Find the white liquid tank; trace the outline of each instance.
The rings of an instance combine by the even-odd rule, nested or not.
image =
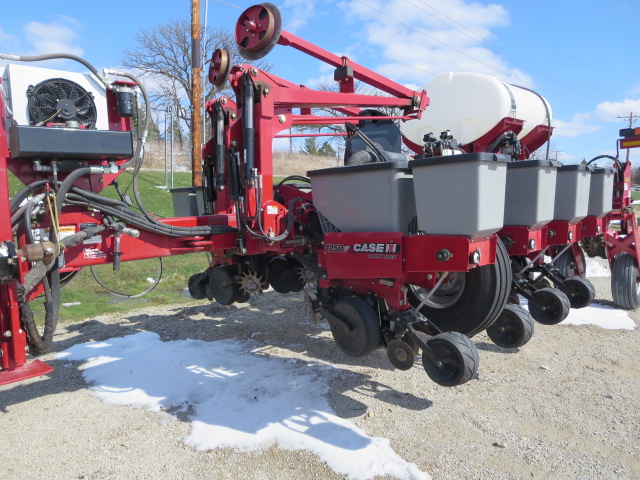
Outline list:
[[[424,134],[432,133],[437,137],[444,131],[449,130],[453,136],[463,146],[480,138],[491,130],[506,116],[524,121],[524,127],[517,137],[521,139],[537,126],[550,124],[552,114],[550,105],[545,99],[533,92],[524,88],[503,83],[495,77],[483,74],[467,72],[454,73],[449,72],[438,75],[437,78],[423,86],[431,100],[420,120],[411,120],[401,124],[401,131],[406,138],[417,145],[422,145]]]

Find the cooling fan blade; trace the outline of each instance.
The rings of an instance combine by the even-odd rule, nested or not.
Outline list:
[[[31,125],[45,125],[49,123],[65,123],[69,121],[76,121],[81,126],[87,129],[95,128],[97,113],[93,95],[75,82],[62,78],[53,78],[42,81],[35,86],[29,86],[27,91],[29,116]]]

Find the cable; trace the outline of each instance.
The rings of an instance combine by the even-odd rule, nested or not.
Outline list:
[[[0,53],[0,59],[3,59],[13,61],[32,62],[56,59],[68,59],[76,61],[82,64],[89,69],[100,82],[104,85],[106,89],[112,89],[111,85],[102,77],[100,75],[97,69],[87,61],[78,56],[66,53],[55,53],[31,56],[27,56],[11,54]]]
[[[145,295],[153,290],[160,283],[163,273],[163,265],[162,258],[158,256],[159,264],[156,280],[155,278],[150,286],[142,292],[137,294],[131,295],[115,291],[107,287],[101,280],[94,269],[94,265],[89,267],[92,275],[96,282],[104,289],[108,292],[116,296],[130,299],[137,298]]]

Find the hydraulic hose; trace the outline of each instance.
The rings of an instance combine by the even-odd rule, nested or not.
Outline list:
[[[45,303],[45,325],[42,337],[35,322],[34,315],[26,298],[27,292],[24,286],[18,284],[18,297],[20,313],[20,318],[24,329],[27,334],[29,347],[29,353],[36,355],[47,352],[51,347],[59,316],[60,296],[61,287],[60,276],[60,272],[57,263],[55,259],[48,283],[45,276],[44,278],[46,284],[51,285],[46,287],[49,291]]]
[[[349,122],[345,122],[345,127],[350,134],[354,134],[361,138],[362,141],[368,146],[376,153],[378,154],[380,159],[385,162],[389,162],[390,161],[385,151],[377,147],[375,143],[370,140],[368,136],[361,131],[357,126]]]
[[[94,75],[107,89],[111,88],[108,82],[102,77],[100,75],[97,69],[87,61],[78,56],[66,53],[55,53],[31,56],[16,55],[12,54],[0,53],[0,59],[14,61],[31,62],[55,59],[68,59],[76,61],[87,67]]]
[[[618,158],[610,155],[600,155],[593,158],[589,161],[588,160],[587,165],[589,165],[593,162],[603,158],[613,160],[616,165],[617,168],[619,168],[621,164],[621,163]]]

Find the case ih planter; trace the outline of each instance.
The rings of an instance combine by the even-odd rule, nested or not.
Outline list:
[[[0,383],[8,383],[51,371],[40,361],[27,362],[27,355],[48,351],[57,321],[60,285],[82,267],[126,261],[204,251],[212,254],[210,266],[188,279],[190,295],[226,304],[241,303],[270,287],[281,293],[311,290],[313,309],[327,319],[338,347],[349,356],[362,357],[383,346],[396,369],[410,369],[419,350],[427,376],[442,386],[460,385],[472,378],[478,367],[478,352],[469,337],[485,329],[496,344],[514,349],[527,343],[533,331],[533,320],[523,308],[505,304],[513,288],[529,299],[535,318],[550,324],[565,316],[570,301],[577,307],[589,304],[594,294],[587,280],[566,278],[573,264],[566,260],[564,273],[543,261],[541,253],[557,246],[562,260],[587,233],[593,246],[612,218],[624,220],[622,230],[605,236],[606,251],[618,254],[613,273],[637,284],[636,236],[635,219],[630,218],[628,196],[619,164],[613,189],[615,213],[606,212],[606,180],[585,201],[582,189],[575,192],[575,202],[588,202],[588,212],[564,213],[569,188],[556,191],[557,165],[550,161],[513,164],[544,143],[551,133],[549,107],[543,99],[532,124],[509,113],[517,99],[538,100],[537,95],[520,88],[506,104],[507,113],[459,147],[446,131],[438,141],[433,135],[404,140],[419,155],[410,161],[401,151],[402,135],[396,123],[416,128],[429,99],[425,90],[412,91],[347,59],[323,50],[283,30],[280,13],[273,4],[260,4],[243,11],[234,32],[241,54],[250,61],[261,58],[277,45],[290,47],[333,66],[338,92],[318,91],[297,85],[248,64],[231,65],[231,52],[219,48],[212,56],[208,78],[215,87],[230,84],[235,98],[220,96],[206,104],[212,127],[211,138],[203,147],[204,215],[156,220],[140,203],[134,179],[134,192],[143,213],[130,211],[126,202],[96,196],[127,167],[139,168],[146,132],[133,153],[131,146],[132,96],[139,83],[125,72],[110,72],[129,80],[108,83],[80,59],[104,85],[88,97],[60,74],[51,74],[54,96],[32,95],[26,117],[10,92],[0,98],[0,214],[5,221],[0,226]],[[274,185],[272,165],[272,141],[295,126],[339,125],[346,136],[345,167],[309,171],[309,177],[290,177]],[[49,299],[44,335],[37,330],[28,302],[44,292]],[[534,269],[552,280],[558,288],[537,288],[527,274]],[[27,185],[10,200],[7,183],[8,169]],[[356,79],[384,92],[385,96],[356,94]],[[638,302],[626,288],[618,281],[618,298]],[[0,54],[0,58],[18,61],[46,59]],[[444,202],[454,187],[460,196],[459,202]],[[317,107],[333,110],[336,115],[321,114]],[[107,105],[94,108],[87,99]],[[536,197],[535,206],[526,199]]]

